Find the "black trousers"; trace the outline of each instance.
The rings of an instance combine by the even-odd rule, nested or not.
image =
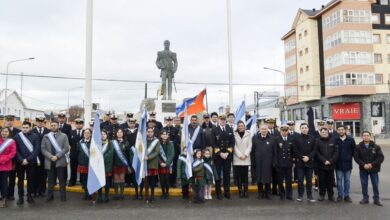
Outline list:
[[[276,169],[277,168],[272,168],[272,194],[276,195],[278,191],[277,189],[278,185],[278,173]]]
[[[52,161],[50,170],[48,170],[48,196],[49,198],[53,196],[54,191],[54,187],[56,183],[57,177],[59,181],[60,190],[60,194],[61,196],[65,196],[66,194],[66,189],[65,191],[66,185],[66,176],[67,168],[65,167],[55,167],[55,163],[53,162]]]
[[[36,175],[34,179],[34,193],[37,194],[44,194],[46,190],[47,178],[47,173],[44,167],[45,157],[41,154],[40,153],[39,158],[41,162],[40,166],[37,166],[36,171]]]
[[[88,174],[80,174],[80,181],[82,185],[83,190],[84,188],[85,193],[87,193],[87,188],[88,178]]]
[[[237,180],[237,185],[239,189],[241,191],[243,186],[246,190],[248,187],[248,166],[234,166],[235,170],[236,170]]]
[[[221,158],[219,158],[215,160],[215,164],[217,173],[220,177],[224,177],[216,181],[216,186],[215,184],[217,196],[221,194],[221,179],[223,179],[223,183],[224,191],[225,194],[230,192],[230,183],[231,163],[231,159],[227,159],[225,160]],[[223,171],[223,176],[222,174]]]
[[[278,168],[278,184],[279,193],[280,197],[283,197],[292,198],[292,167],[282,167]],[[285,182],[285,188],[284,186],[283,182],[284,184]]]
[[[256,174],[256,170],[255,166],[251,166],[251,181],[252,185],[255,185],[257,181]]]
[[[170,185],[169,180],[169,175],[171,174],[160,174],[159,176],[160,180],[160,184],[161,188],[163,194],[168,194],[169,192]]]
[[[333,189],[334,177],[334,169],[328,170],[318,169],[318,173],[319,189],[319,193],[321,196],[325,196],[326,191],[328,193],[328,197],[333,197],[334,193]]]
[[[70,177],[69,184],[76,184],[77,180],[77,173],[78,161],[77,157],[75,158],[70,158]]]
[[[2,198],[7,198],[8,196],[8,183],[9,171],[0,171],[0,185],[1,183],[0,187],[1,193]]]
[[[260,183],[257,184],[258,188],[258,194],[268,194],[268,196],[271,192],[271,184],[269,183],[264,183],[266,184]]]
[[[24,184],[25,176],[27,179],[27,195],[30,196],[34,191],[34,180],[36,173],[37,164],[35,163],[30,163],[27,165],[17,164],[16,167],[17,174],[18,180],[18,194],[19,198],[22,198],[24,195]]]
[[[180,154],[180,148],[178,146],[178,148],[175,149],[175,155],[173,159],[172,168],[172,172],[173,173],[169,174],[169,183],[171,187],[175,187],[176,185],[177,177],[176,179],[177,172],[176,174],[177,170],[177,165],[179,154]],[[176,150],[177,149],[179,150],[179,151],[177,151],[179,153],[176,153]]]
[[[298,174],[298,196],[302,197],[304,193],[304,180],[306,180],[306,189],[307,195],[308,197],[312,197],[312,184],[313,168],[307,167],[299,167],[297,168]]]
[[[13,170],[9,172],[8,183],[8,197],[13,197],[14,195],[15,188],[16,182],[16,170]]]

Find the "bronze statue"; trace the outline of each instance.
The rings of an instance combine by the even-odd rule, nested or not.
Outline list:
[[[156,64],[159,69],[161,69],[161,73],[160,76],[162,79],[162,84],[163,100],[167,100],[167,93],[168,95],[168,100],[172,100],[172,87],[174,75],[177,70],[178,65],[176,53],[173,52],[169,50],[170,44],[169,40],[165,40],[164,43],[164,50],[162,51],[158,51],[157,56]],[[168,94],[167,91],[167,86],[168,88]]]

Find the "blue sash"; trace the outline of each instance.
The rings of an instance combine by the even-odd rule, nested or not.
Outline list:
[[[51,133],[48,133],[48,137],[57,154],[62,151],[61,150],[61,149],[59,145],[54,136],[53,132],[49,132]],[[71,162],[70,161],[68,155],[69,154],[65,154],[65,158],[67,163]]]
[[[213,180],[213,184],[215,184],[214,174],[212,168],[208,163],[204,163],[204,166],[206,169],[211,175]]]
[[[2,145],[1,143],[0,150],[0,154],[4,152],[11,144],[13,141],[13,139],[6,139],[3,143]]]
[[[86,156],[89,158],[89,151],[87,145],[83,142],[80,141],[80,144],[81,148]]]
[[[180,155],[179,158],[182,162],[186,163],[186,158]]]
[[[192,166],[194,167],[192,168],[196,168],[197,167],[203,163],[203,160],[198,160],[194,161],[194,162]]]
[[[118,141],[114,140],[112,140],[113,145],[116,153],[119,158],[125,166],[129,167],[129,165],[127,161],[125,156],[120,148]]]
[[[19,132],[18,134],[20,137],[22,141],[27,148],[30,152],[31,153],[33,153],[34,148],[32,144],[28,138],[22,133],[24,132]],[[41,163],[38,156],[37,157],[37,161],[38,167]]]
[[[152,151],[153,153],[153,149],[154,150],[156,146],[159,141],[157,138],[155,138],[148,148],[147,151],[147,155],[149,155]],[[161,151],[160,152],[161,154]]]
[[[103,156],[104,154],[108,149],[108,144],[107,142],[104,146],[103,144],[102,150]]]

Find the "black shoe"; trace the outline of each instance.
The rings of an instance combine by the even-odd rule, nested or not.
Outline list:
[[[293,198],[288,196],[289,197],[286,197],[287,200],[292,201],[293,201]]]
[[[224,193],[224,197],[227,199],[231,199],[230,194],[231,193]]]
[[[38,193],[38,196],[41,197],[46,197],[46,195],[43,191],[42,193]]]
[[[32,196],[30,195],[31,196],[27,196],[27,202],[31,204],[31,203],[35,203],[35,202]]]
[[[47,197],[46,201],[49,202],[54,200],[54,196],[51,196]]]
[[[265,193],[264,196],[264,198],[268,200],[272,200],[272,199],[268,193]]]
[[[383,204],[379,201],[381,200],[378,199],[374,200],[374,204],[378,206],[383,206]]]
[[[331,197],[328,197],[328,200],[331,202],[336,202],[336,200],[333,196],[329,196]]]
[[[350,196],[347,196],[343,199],[347,202],[352,203],[352,200]]]
[[[23,198],[19,198],[17,202],[17,205],[23,205],[24,201],[24,199]]]
[[[221,195],[219,194],[217,194],[217,198],[218,200],[222,200],[223,199]]]
[[[368,198],[364,198],[358,203],[363,204],[369,204],[369,199]]]
[[[244,198],[248,198],[249,197],[247,188],[245,191],[244,189],[244,194],[243,192]]]
[[[284,196],[280,196],[280,200],[283,200],[281,201],[285,200],[285,197]]]
[[[340,196],[337,197],[337,202],[340,202],[344,199]]]
[[[61,201],[63,202],[67,201],[66,196],[61,196]]]
[[[324,201],[324,199],[325,199],[323,195],[320,195],[318,199],[318,201]]]
[[[76,185],[74,182],[69,182],[68,187],[72,187]]]
[[[257,197],[257,199],[261,200],[264,199],[264,194],[263,193],[259,193]]]
[[[7,199],[11,201],[15,200],[15,197],[13,196],[8,196]]]

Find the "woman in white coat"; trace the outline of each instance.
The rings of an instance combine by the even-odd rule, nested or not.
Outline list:
[[[234,133],[235,139],[235,143],[233,160],[233,164],[235,167],[237,174],[237,184],[239,192],[239,198],[248,198],[248,168],[251,164],[250,156],[252,145],[252,137],[250,131],[245,130],[245,125],[243,121],[239,121],[237,125],[237,129]]]

